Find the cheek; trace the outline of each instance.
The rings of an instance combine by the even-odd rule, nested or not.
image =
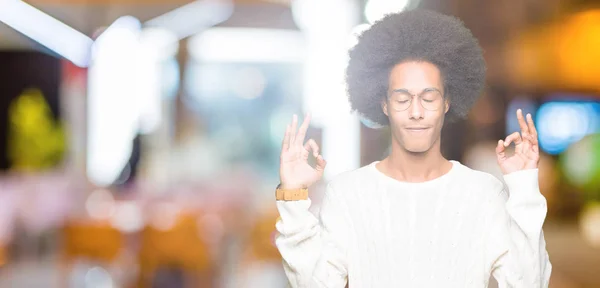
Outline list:
[[[391,127],[396,127],[400,126],[404,123],[403,116],[399,114],[401,114],[402,113],[394,112],[396,113],[388,114],[388,117],[390,124]]]
[[[431,117],[433,121],[434,122],[440,125],[443,124],[445,116],[445,110],[440,110],[442,111],[432,111]]]

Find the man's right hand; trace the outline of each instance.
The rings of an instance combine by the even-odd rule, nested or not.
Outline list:
[[[319,148],[315,141],[311,139],[304,143],[304,139],[310,122],[310,114],[307,114],[300,128],[296,131],[298,122],[297,115],[293,115],[292,123],[287,125],[285,134],[282,145],[282,149],[280,157],[280,177],[281,189],[290,189],[307,188],[319,180],[323,175],[326,164],[326,162],[319,153]],[[316,159],[316,167],[311,167],[308,163],[308,158],[311,153]]]

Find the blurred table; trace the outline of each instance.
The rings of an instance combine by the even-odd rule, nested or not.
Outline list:
[[[553,268],[550,286],[552,288],[585,288],[600,287],[600,249],[595,249],[586,243],[579,232],[579,228],[576,222],[562,222],[547,220],[544,226],[544,233],[547,244],[547,248]]]

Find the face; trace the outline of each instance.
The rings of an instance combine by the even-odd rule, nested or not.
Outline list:
[[[383,112],[388,116],[393,137],[398,144],[408,152],[417,153],[427,152],[439,142],[444,121],[444,116],[449,108],[449,103],[444,96],[443,80],[439,69],[431,63],[420,61],[411,61],[398,64],[392,69],[389,77],[388,96],[382,103]]]

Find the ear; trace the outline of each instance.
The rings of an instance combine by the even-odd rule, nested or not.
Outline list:
[[[450,104],[449,100],[446,100],[445,103],[445,110],[444,114],[445,114],[449,111],[450,105]]]
[[[383,112],[386,116],[390,116],[388,114],[388,108],[387,101],[383,100],[381,102],[381,107]]]

